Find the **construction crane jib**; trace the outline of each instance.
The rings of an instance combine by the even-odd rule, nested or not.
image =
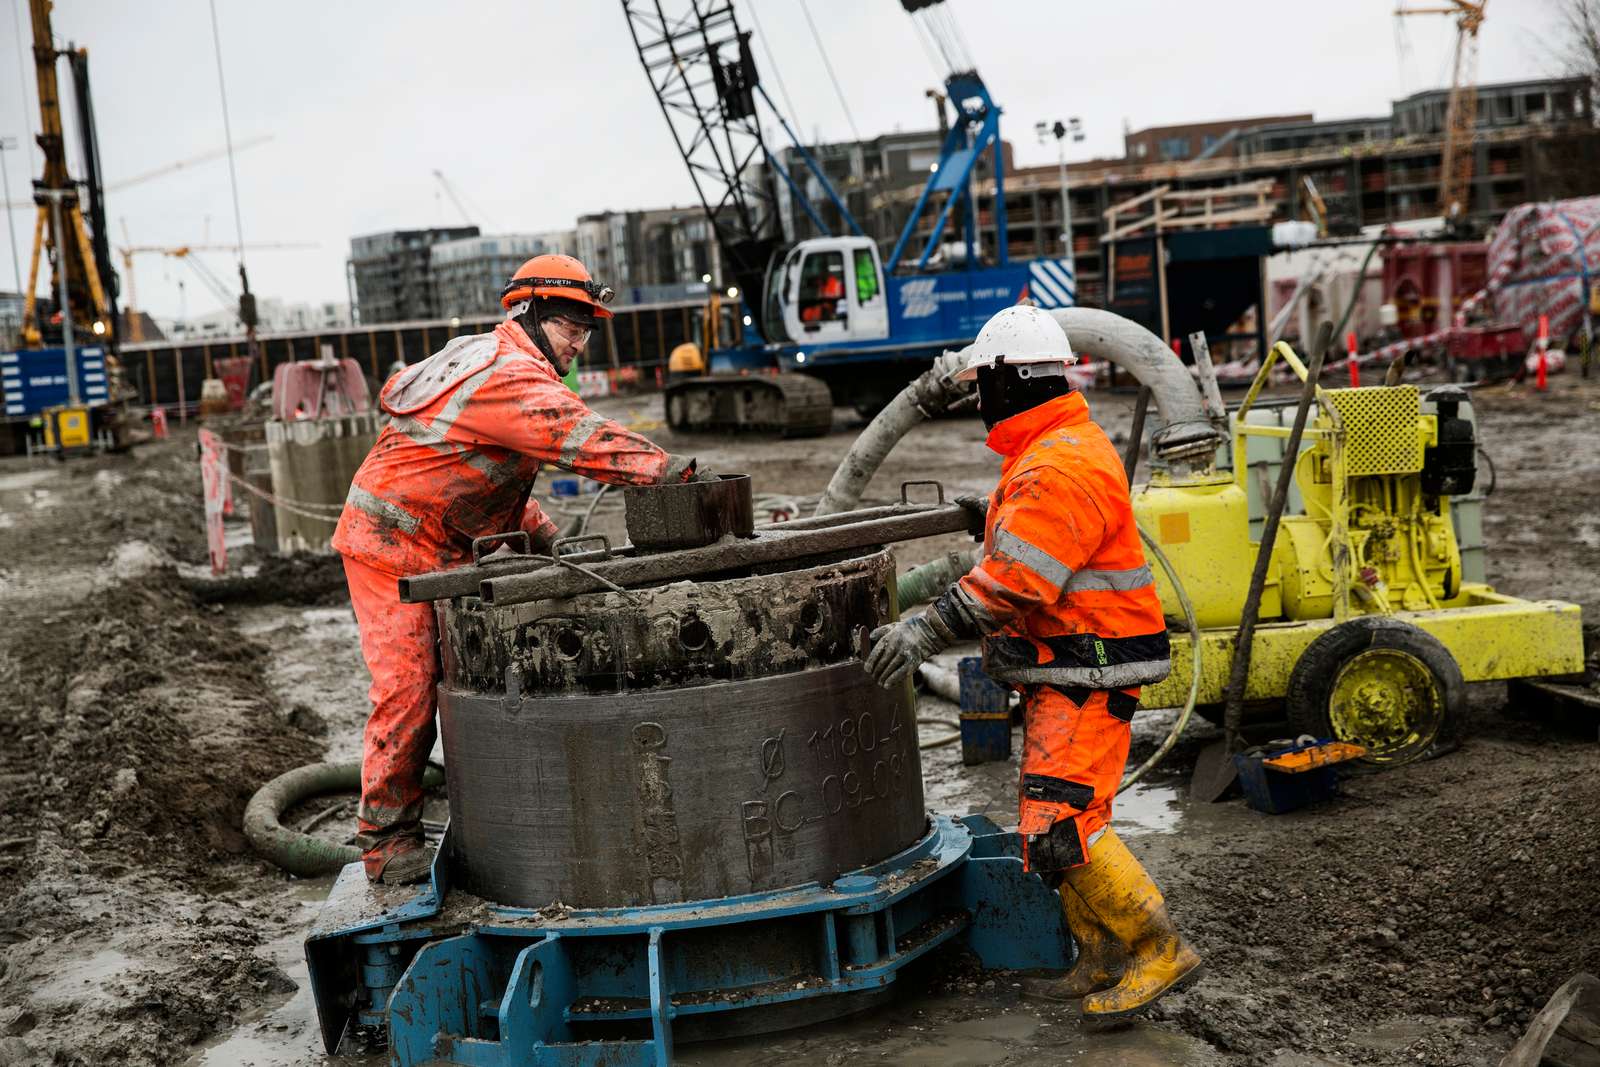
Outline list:
[[[1473,169],[1473,142],[1477,111],[1477,60],[1479,31],[1484,20],[1488,0],[1451,0],[1442,6],[1396,8],[1395,16],[1428,15],[1455,16],[1458,30],[1453,62],[1453,78],[1447,106],[1445,137],[1440,173],[1439,210],[1448,222],[1462,219],[1470,210],[1471,185]]]

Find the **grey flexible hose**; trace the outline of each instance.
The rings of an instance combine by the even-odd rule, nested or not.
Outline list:
[[[910,429],[931,415],[943,412],[953,402],[967,395],[970,389],[953,381],[953,375],[966,364],[964,352],[945,352],[908,385],[877,415],[854,441],[834,473],[814,513],[819,516],[850,510],[858,505],[867,485],[891,450]]]
[[[1075,350],[1088,353],[1119,366],[1149,387],[1162,421],[1151,439],[1151,453],[1165,462],[1171,475],[1181,483],[1186,477],[1203,477],[1214,470],[1216,452],[1224,438],[1207,417],[1201,391],[1181,360],[1149,330],[1119,315],[1098,309],[1070,308],[1052,312]],[[814,514],[827,515],[856,508],[869,482],[891,450],[913,426],[970,394],[967,388],[952,379],[967,361],[966,350],[946,352],[899,393],[857,438],[839,464]]]

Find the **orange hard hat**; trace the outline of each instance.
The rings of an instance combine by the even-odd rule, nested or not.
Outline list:
[[[502,290],[501,305],[508,310],[516,303],[533,298],[569,300],[589,305],[594,316],[608,319],[614,314],[605,306],[614,298],[614,289],[593,280],[588,271],[578,259],[562,254],[544,254],[532,258],[525,262]]]

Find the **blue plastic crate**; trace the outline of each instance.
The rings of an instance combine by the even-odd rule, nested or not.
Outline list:
[[[1009,760],[1011,753],[1011,725],[1009,712],[963,712],[959,716],[963,765],[974,765],[988,762]]]
[[[580,490],[580,482],[578,478],[554,478],[551,482],[551,494],[556,497],[576,497]]]
[[[983,670],[981,656],[970,656],[960,659],[958,672],[960,688],[960,707],[963,712],[993,712],[1010,711],[1010,689],[990,680]]]
[[[959,664],[958,674],[960,683],[960,726],[963,764],[969,765],[1008,760],[1011,754],[1011,715],[1008,689],[990,680],[983,671],[981,657],[963,657]]]
[[[1235,754],[1234,759],[1247,806],[1269,814],[1281,814],[1331,799],[1338,794],[1339,774],[1337,762],[1351,758],[1350,749],[1357,755],[1362,751],[1356,746],[1346,745],[1324,739],[1315,739],[1263,751]],[[1341,753],[1325,764],[1294,772],[1281,770],[1268,765],[1266,761],[1283,755],[1321,748],[1335,745]]]

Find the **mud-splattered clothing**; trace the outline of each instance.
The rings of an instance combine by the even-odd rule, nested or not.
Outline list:
[[[360,632],[362,652],[372,678],[368,694],[373,710],[366,724],[363,741],[362,794],[358,818],[358,842],[367,854],[373,877],[381,870],[387,843],[408,835],[420,838],[423,796],[422,777],[436,734],[434,707],[439,669],[436,622],[432,603],[408,604],[400,602],[395,576],[347,557],[343,561],[351,600]]]
[[[470,561],[473,538],[522,528],[539,544],[549,545],[557,530],[528,494],[543,462],[615,484],[642,485],[686,477],[693,463],[672,457],[645,438],[595,413],[565,385],[519,325],[507,320],[489,334],[457,338],[438,353],[390,378],[379,399],[391,419],[354,477],[332,546],[342,554],[371,681],[372,708],[364,738],[360,840],[373,876],[400,840],[418,833],[423,794],[422,778],[436,732],[434,718],[438,663],[436,624],[432,604],[401,604],[395,578],[443,569]]]
[[[504,321],[490,334],[454,339],[445,349],[389,380],[380,397],[380,406],[392,417],[354,477],[332,544],[344,556],[399,577],[447,568],[469,561],[473,538],[520,528],[553,536],[554,526],[528,497],[541,464],[548,463],[613,484],[648,485],[684,475],[684,468],[647,439],[596,413],[565,385],[517,322]]]
[[[1127,758],[1130,722],[1142,684],[1157,682],[1170,672],[1168,631],[1136,526],[1122,460],[1101,429],[1091,421],[1084,396],[1074,391],[996,424],[986,444],[1004,458],[1001,476],[988,506],[983,557],[932,609],[957,637],[983,637],[985,671],[1024,693],[1027,734],[1022,763],[1021,830],[1029,844],[1025,861],[1034,870],[1057,870],[1086,862],[1089,844],[1110,820],[1111,804]]]

